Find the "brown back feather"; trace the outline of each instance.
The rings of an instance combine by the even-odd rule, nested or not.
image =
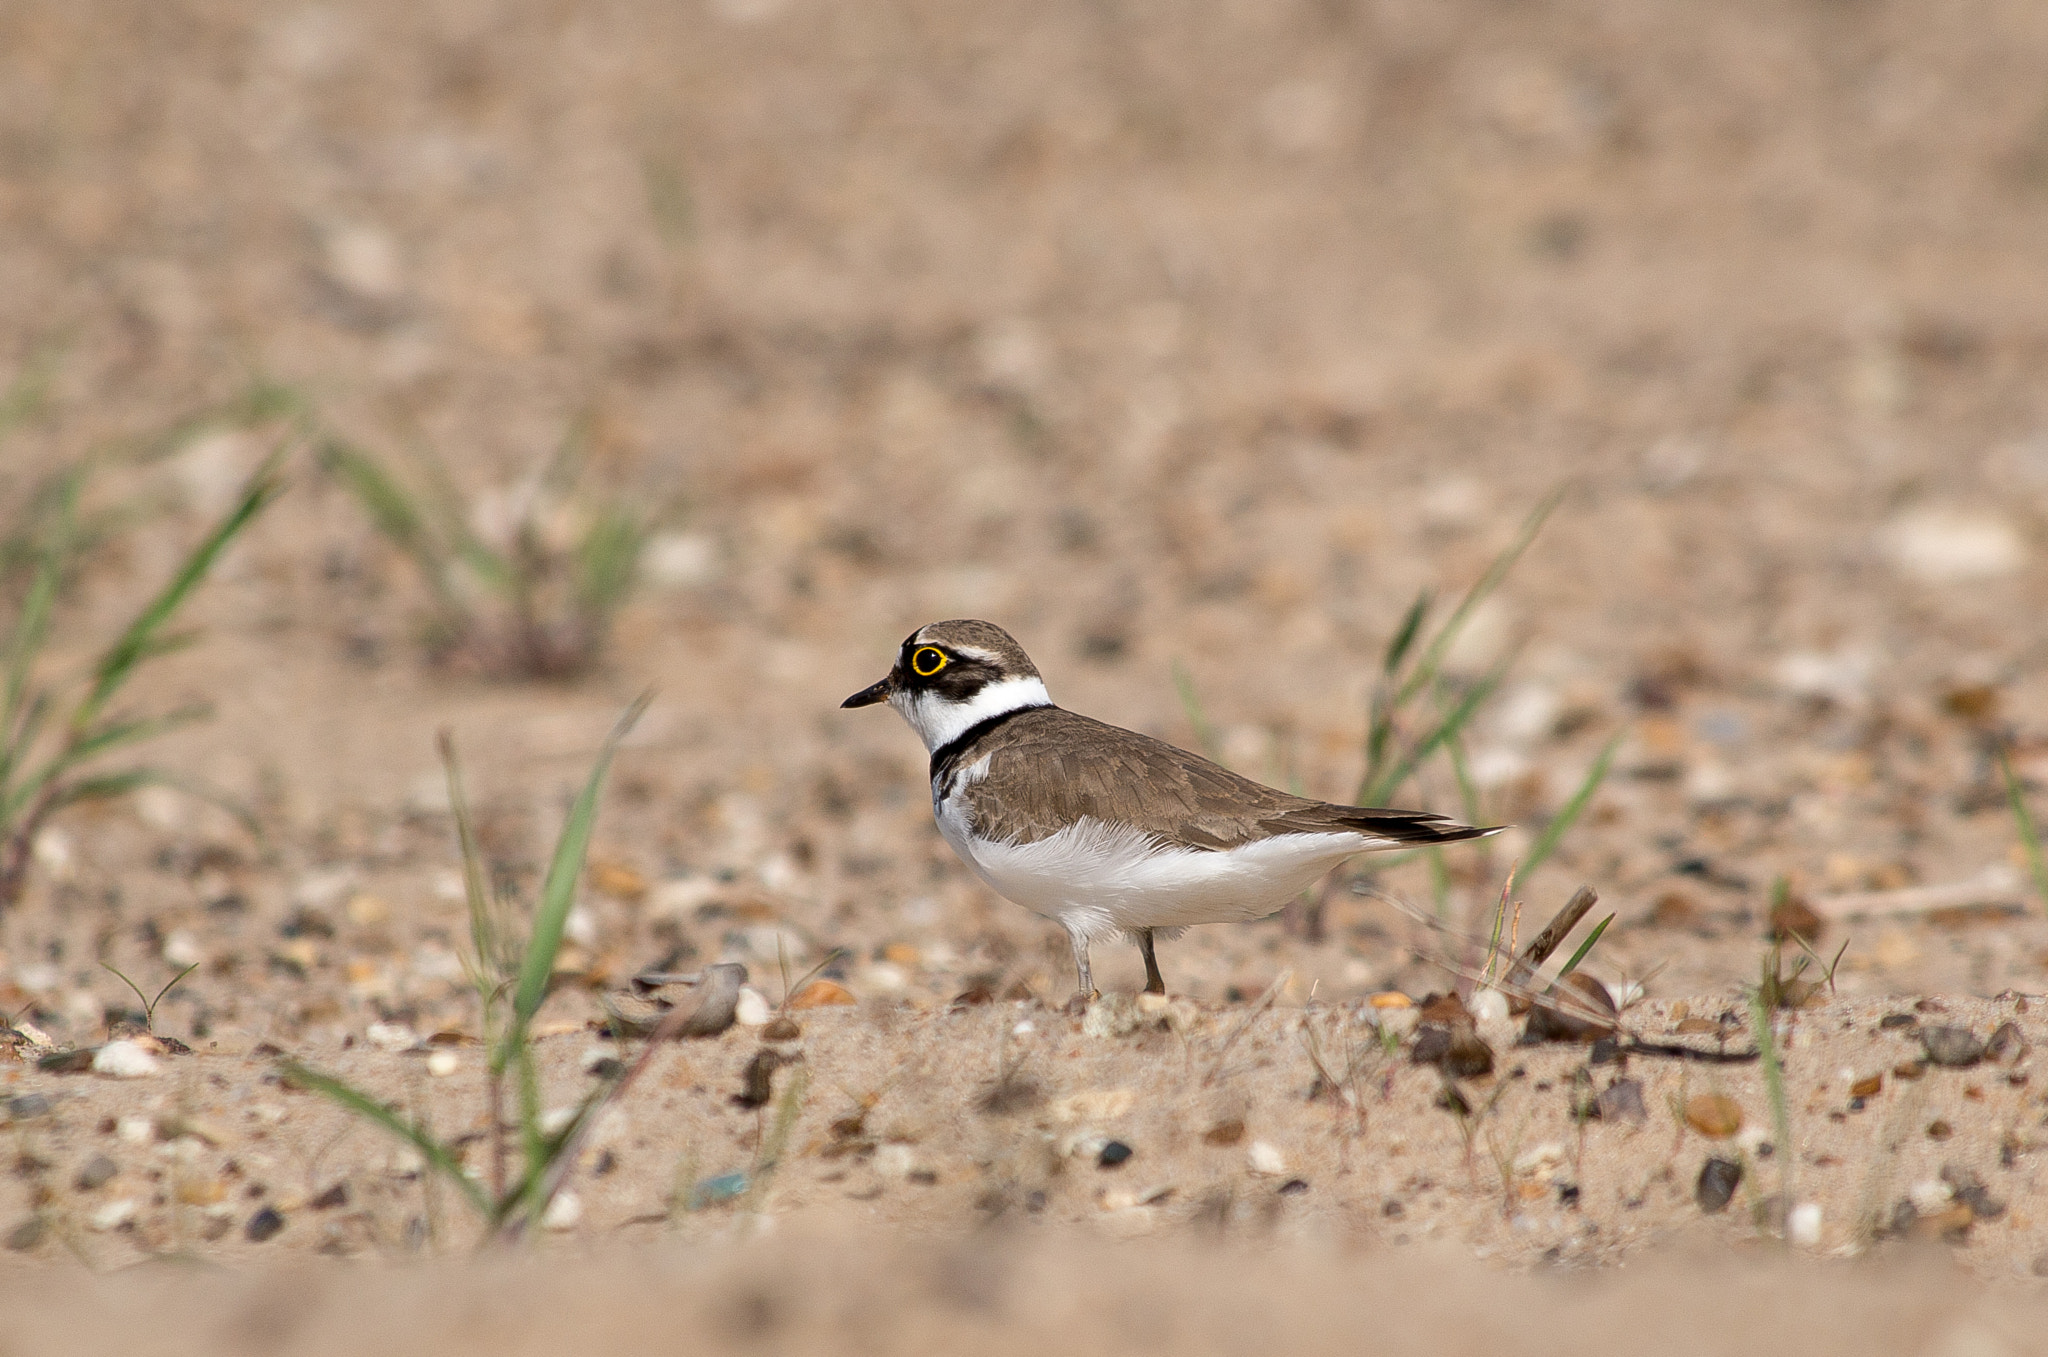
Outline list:
[[[1424,813],[1344,806],[1291,795],[1240,776],[1204,758],[1151,737],[1055,707],[1020,712],[958,755],[955,767],[990,759],[986,778],[975,786],[977,834],[1002,841],[1027,844],[1047,838],[1078,818],[1133,825],[1159,840],[1208,849],[1225,849],[1279,834],[1358,832],[1401,842],[1448,842],[1487,832]]]

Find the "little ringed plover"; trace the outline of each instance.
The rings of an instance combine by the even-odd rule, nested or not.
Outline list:
[[[1176,746],[1054,706],[1037,668],[1008,632],[983,620],[950,620],[924,626],[904,640],[890,674],[841,703],[849,709],[888,701],[919,735],[930,753],[931,794],[937,827],[958,855],[997,893],[1062,926],[1070,938],[1082,1000],[1093,996],[1088,945],[1117,934],[1136,941],[1145,961],[1148,993],[1166,990],[1154,951],[1155,934],[1176,937],[1186,925],[1265,918],[1352,855],[1408,844],[1444,843],[1496,833],[1426,813],[1348,806],[1299,797],[1256,783]]]

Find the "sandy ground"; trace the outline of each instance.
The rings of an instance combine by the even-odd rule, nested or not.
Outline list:
[[[88,450],[112,454],[90,503],[131,512],[70,589],[50,675],[75,667],[145,595],[276,435],[218,412],[255,377],[291,387],[329,435],[395,460],[431,448],[488,527],[580,418],[596,483],[649,508],[662,535],[599,671],[574,683],[516,684],[429,665],[418,642],[429,594],[311,455],[193,610],[204,641],[160,663],[138,705],[212,700],[216,719],[163,741],[159,760],[254,807],[265,836],[168,793],[67,815],[41,844],[28,898],[0,921],[0,1013],[64,1047],[95,1044],[134,1002],[103,959],[151,989],[196,960],[156,1022],[196,1050],[131,1083],[35,1070],[36,1047],[0,1048],[6,1287],[42,1296],[168,1252],[225,1260],[460,1253],[466,1226],[375,1133],[274,1082],[272,1047],[342,1071],[457,1128],[480,1119],[460,890],[433,734],[461,740],[496,875],[530,897],[564,807],[611,719],[641,689],[658,694],[613,774],[565,984],[543,1015],[550,1101],[573,1096],[605,990],[646,965],[742,961],[766,997],[821,959],[858,1004],[804,1014],[797,1152],[745,1201],[671,1213],[675,1183],[749,1168],[760,1115],[730,1104],[756,1030],[666,1053],[577,1175],[581,1218],[547,1253],[620,1248],[715,1308],[721,1240],[775,1221],[803,1278],[845,1252],[1017,1227],[1024,1261],[1100,1298],[1092,1256],[1157,1276],[1163,1312],[1214,1264],[1183,1237],[1221,1232],[1268,1291],[1365,1269],[1353,1316],[1442,1274],[1443,1313],[1486,1315],[1499,1268],[1653,1259],[1689,1240],[1773,1249],[1790,1203],[1804,1254],[1938,1248],[1991,1285],[2030,1285],[2048,1241],[2038,1176],[2044,1105],[2025,1050],[1902,1079],[1925,1027],[2042,1041],[2048,937],[1989,752],[2006,742],[2041,814],[2048,777],[2048,403],[2043,400],[2048,22],[2029,4],[1213,4],[1184,19],[1064,3],[1011,12],[757,0],[688,4],[19,4],[0,11],[0,374],[47,371],[50,399],[0,445],[0,508]],[[922,621],[985,615],[1022,639],[1064,705],[1193,745],[1172,672],[1182,665],[1233,767],[1337,799],[1356,787],[1372,665],[1418,590],[1462,591],[1555,486],[1562,505],[1451,661],[1464,677],[1513,659],[1469,752],[1498,840],[1448,856],[1442,916],[1478,927],[1510,866],[1617,733],[1616,768],[1559,854],[1517,888],[1539,922],[1584,881],[1618,914],[1590,969],[1647,995],[1626,1020],[1645,1039],[1698,1041],[1757,976],[1774,881],[1824,911],[1835,986],[1787,1027],[1792,1146],[1777,1146],[1756,1070],[1511,1044],[1463,1119],[1436,1104],[1442,1081],[1360,1023],[1368,994],[1445,990],[1464,947],[1364,891],[1438,910],[1425,864],[1332,882],[1322,939],[1272,923],[1197,931],[1162,950],[1178,1024],[1093,1037],[1055,1009],[1070,983],[1062,939],[973,882],[932,830],[916,740],[887,712],[836,710]],[[1822,1288],[1859,1325],[1914,1304],[1932,1344],[1956,1301],[1906,1297],[1862,1267],[1784,1272],[1775,1261],[1721,1274],[1727,1287]],[[1639,1284],[1645,1314],[1691,1265],[1650,1262],[1579,1291],[1526,1282],[1561,1314]],[[1644,1121],[1574,1121],[1575,1084],[1641,1083]],[[1689,1099],[1732,1096],[1746,1125],[1724,1142],[1681,1127]],[[1747,1166],[1726,1210],[1701,1212],[1697,1176],[1712,1154]],[[321,1262],[307,1286],[428,1284]],[[1401,799],[1455,812],[1450,774],[1433,767]],[[1101,947],[1097,982],[1134,990],[1136,955]],[[440,1033],[458,1065],[437,1076],[407,1047]],[[1030,1092],[985,1109],[1006,1069]],[[1045,1333],[1086,1330],[1083,1301]]]

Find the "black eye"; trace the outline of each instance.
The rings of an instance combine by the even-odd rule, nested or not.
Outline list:
[[[925,646],[914,651],[911,658],[911,665],[917,676],[929,678],[941,671],[950,662],[944,652],[935,647]]]

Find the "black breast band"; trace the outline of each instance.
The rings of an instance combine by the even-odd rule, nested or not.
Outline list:
[[[1046,709],[1054,704],[1041,703],[1009,709],[981,720],[932,752],[930,762],[930,778],[935,783],[950,775],[963,756],[974,743],[1012,719],[1027,712]]]

